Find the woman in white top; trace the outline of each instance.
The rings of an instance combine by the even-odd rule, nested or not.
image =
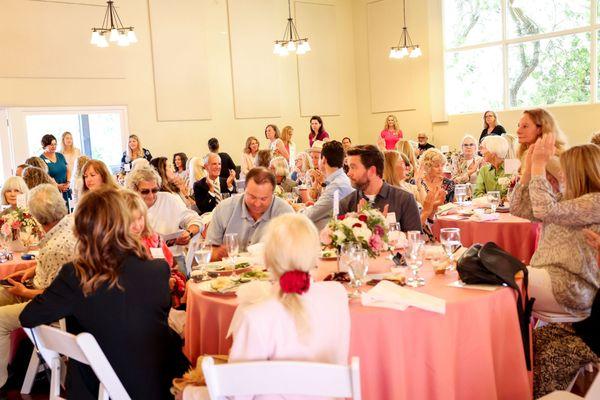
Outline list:
[[[320,251],[320,244],[317,230],[312,222],[303,214],[284,214],[272,220],[262,238],[265,245],[264,260],[276,283],[252,282],[240,288],[237,293],[239,304],[234,314],[228,333],[233,335],[233,343],[229,355],[229,362],[237,362],[267,360],[284,360],[307,361],[336,364],[348,364],[350,328],[350,316],[346,289],[339,282],[313,282],[309,272],[315,267]],[[187,386],[183,395],[183,399],[206,399],[206,388]],[[292,396],[253,396],[252,399],[291,399]]]
[[[270,142],[269,148],[273,156],[282,156],[289,159],[289,154],[283,142],[280,137],[280,132],[276,125],[272,124],[268,124],[265,129],[265,136]]]
[[[80,149],[74,147],[72,134],[66,130],[62,135],[61,140],[61,145],[60,154],[61,152],[67,161],[68,169],[72,175],[74,171],[75,162],[77,158],[81,155]],[[72,181],[72,176],[68,176],[66,180]]]
[[[246,141],[242,156],[241,169],[241,177],[245,177],[249,170],[255,167],[256,159],[259,149],[259,142],[257,138],[253,136],[249,136]]]
[[[288,162],[289,165],[293,165],[294,163],[296,152],[296,144],[292,141],[293,131],[294,131],[292,127],[288,125],[283,128],[281,134],[281,139],[288,153],[288,157],[284,156]]]

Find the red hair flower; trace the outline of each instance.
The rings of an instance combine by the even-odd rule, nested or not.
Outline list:
[[[302,294],[309,290],[310,284],[310,277],[308,273],[303,271],[298,270],[286,271],[280,278],[279,281],[281,289],[283,293],[289,293]]]

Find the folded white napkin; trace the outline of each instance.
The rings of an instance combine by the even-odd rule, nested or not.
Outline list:
[[[265,244],[261,242],[250,245],[250,246],[247,247],[247,251],[249,252],[253,262],[255,265],[259,265],[264,266],[265,262],[264,261],[264,250]]]
[[[362,294],[361,299],[362,305],[366,306],[388,308],[404,311],[410,306],[416,307],[428,311],[445,314],[445,300],[426,294],[399,286],[394,283],[385,280],[380,282],[369,291]]]
[[[447,203],[438,207],[437,212],[436,210],[436,215],[441,216],[445,215],[450,213],[453,209],[458,208],[458,205],[453,203]]]
[[[475,213],[477,214],[473,214],[470,218],[471,220],[480,222],[483,221],[489,221],[498,220],[500,217],[498,213],[489,213],[491,214],[483,213]]]
[[[484,195],[473,199],[472,202],[472,206],[475,207],[489,207],[489,203],[488,198],[486,195]]]

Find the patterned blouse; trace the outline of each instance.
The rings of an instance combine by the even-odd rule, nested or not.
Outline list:
[[[532,268],[545,268],[550,275],[553,293],[558,303],[571,313],[576,314],[589,313],[595,296],[600,286],[600,272],[597,260],[597,251],[587,244],[582,229],[587,228],[600,234],[600,193],[589,193],[574,199],[562,200],[560,195],[554,194],[551,184],[545,177],[534,176],[528,185],[516,184],[511,203],[511,214],[535,221],[542,221],[542,231],[539,243],[530,263]]]
[[[447,194],[445,199],[445,203],[448,203],[453,201],[454,195],[454,188],[455,184],[453,180],[447,178],[443,178],[442,181],[442,188]],[[426,184],[424,178],[423,180],[422,178],[421,183],[423,187],[428,194],[429,190],[429,189]],[[411,179],[410,183],[412,184],[416,184],[415,180]]]
[[[452,180],[457,184],[463,184],[471,182],[471,176],[477,176],[477,173],[483,164],[484,164],[482,156],[474,155],[473,161],[476,165],[476,169],[474,174],[470,175],[468,173],[468,169],[471,164],[469,161],[472,161],[464,158],[463,154],[460,154],[452,160]]]

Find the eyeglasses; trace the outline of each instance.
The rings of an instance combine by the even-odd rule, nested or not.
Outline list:
[[[473,143],[467,143],[463,144],[463,147],[473,147],[476,145]]]
[[[156,194],[158,191],[159,193],[159,188],[154,188],[152,189],[144,189],[140,190],[140,194],[143,195],[147,195],[151,193]]]

